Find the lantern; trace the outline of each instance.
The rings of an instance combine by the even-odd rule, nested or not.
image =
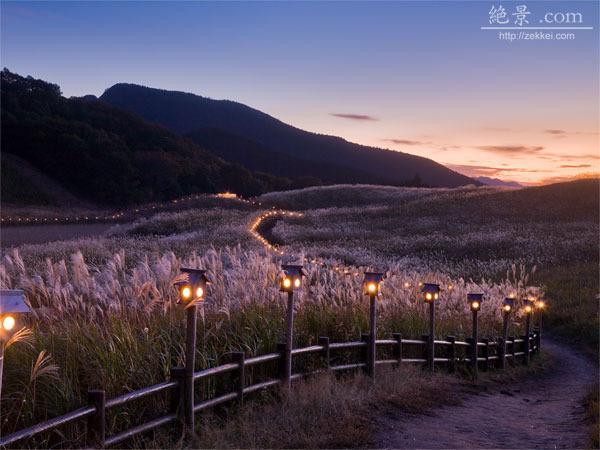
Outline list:
[[[302,283],[302,278],[305,274],[303,267],[300,265],[282,265],[282,270],[283,274],[280,278],[280,292],[287,292],[289,293],[301,289]]]
[[[363,291],[364,295],[376,296],[380,291],[380,286],[383,279],[383,273],[373,272],[365,272],[364,274],[363,287]]]
[[[471,311],[476,312],[478,312],[481,308],[481,303],[483,299],[483,294],[477,293],[467,293],[467,298]]]
[[[433,302],[439,298],[440,288],[438,284],[424,283],[422,289],[423,296],[423,300],[427,303]]]

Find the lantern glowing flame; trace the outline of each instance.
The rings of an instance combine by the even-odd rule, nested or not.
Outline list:
[[[181,290],[181,296],[183,300],[189,300],[191,297],[192,293],[192,289],[188,286],[184,286]]]
[[[3,319],[2,323],[2,327],[6,330],[9,331],[13,329],[16,323],[15,318],[12,316],[7,316]]]

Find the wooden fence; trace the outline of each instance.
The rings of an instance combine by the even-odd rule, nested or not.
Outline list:
[[[0,438],[0,447],[24,446],[26,440],[86,418],[86,444],[95,447],[115,446],[133,437],[168,424],[181,423],[181,414],[185,385],[184,368],[174,368],[171,372],[171,379],[155,385],[107,399],[103,390],[93,390],[88,392],[88,405],[63,415]],[[405,339],[399,334],[393,334],[393,339],[376,339],[376,354],[385,354],[383,359],[369,356],[367,334],[361,341],[330,343],[327,337],[320,338],[317,345],[292,350],[292,357],[297,358],[303,355],[318,355],[320,367],[315,370],[297,372],[292,375],[292,381],[311,375],[328,371],[334,372],[361,369],[368,373],[371,368],[376,377],[375,366],[411,364],[427,364],[429,360],[429,336],[425,335],[420,339]],[[241,401],[249,394],[280,385],[284,377],[285,345],[279,345],[278,352],[249,358],[240,352],[230,354],[228,363],[196,372],[192,375],[195,382],[225,375],[234,377],[233,391],[219,394],[195,404],[192,409],[197,413],[218,405],[235,400]],[[505,346],[500,339],[494,341],[483,339],[477,343],[476,363],[483,370],[504,366],[505,361],[527,364],[531,355],[539,352],[541,332],[537,329],[529,335],[508,338]],[[170,397],[168,410],[162,411],[160,416],[116,434],[107,435],[107,410],[160,393],[168,393]],[[434,340],[434,360],[435,365],[444,364],[449,371],[455,371],[459,364],[467,365],[473,363],[472,354],[473,342],[458,341],[451,335],[444,340]],[[265,380],[247,385],[248,369],[274,362],[280,369]],[[359,351],[353,362],[345,358],[344,364],[335,365],[335,353]]]

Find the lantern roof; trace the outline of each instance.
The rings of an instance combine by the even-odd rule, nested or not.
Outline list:
[[[439,284],[429,283],[424,283],[422,287],[422,292],[425,293],[438,293],[440,292],[440,288]]]
[[[27,313],[31,311],[30,307],[26,304],[24,294],[22,290],[0,290],[0,314],[13,313]]]
[[[514,298],[513,298],[508,297],[503,300],[503,305],[507,305],[513,307],[515,302]]]
[[[382,281],[384,277],[384,273],[378,272],[365,272],[364,275],[364,282],[374,282],[378,283]]]
[[[484,294],[480,293],[468,293],[467,296],[467,300],[470,301],[477,301],[481,302],[483,300]]]
[[[180,270],[182,272],[177,276],[173,282],[174,285],[192,284],[192,285],[200,283],[210,283],[210,281],[206,275],[206,270],[201,269],[189,268],[182,267]]]
[[[302,276],[306,275],[302,265],[284,264],[282,266],[282,270],[286,276]]]

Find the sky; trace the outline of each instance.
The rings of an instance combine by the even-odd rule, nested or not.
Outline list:
[[[557,181],[600,171],[599,121],[599,2],[521,1],[425,2],[156,2],[1,2],[1,65],[14,72],[57,83],[65,96],[98,95],[118,81],[242,102],[300,128],[319,133],[337,135],[354,142],[426,156],[469,176],[488,176],[534,184]],[[528,29],[529,27],[578,27],[579,29]],[[510,27],[515,29],[485,29],[481,27]]]

